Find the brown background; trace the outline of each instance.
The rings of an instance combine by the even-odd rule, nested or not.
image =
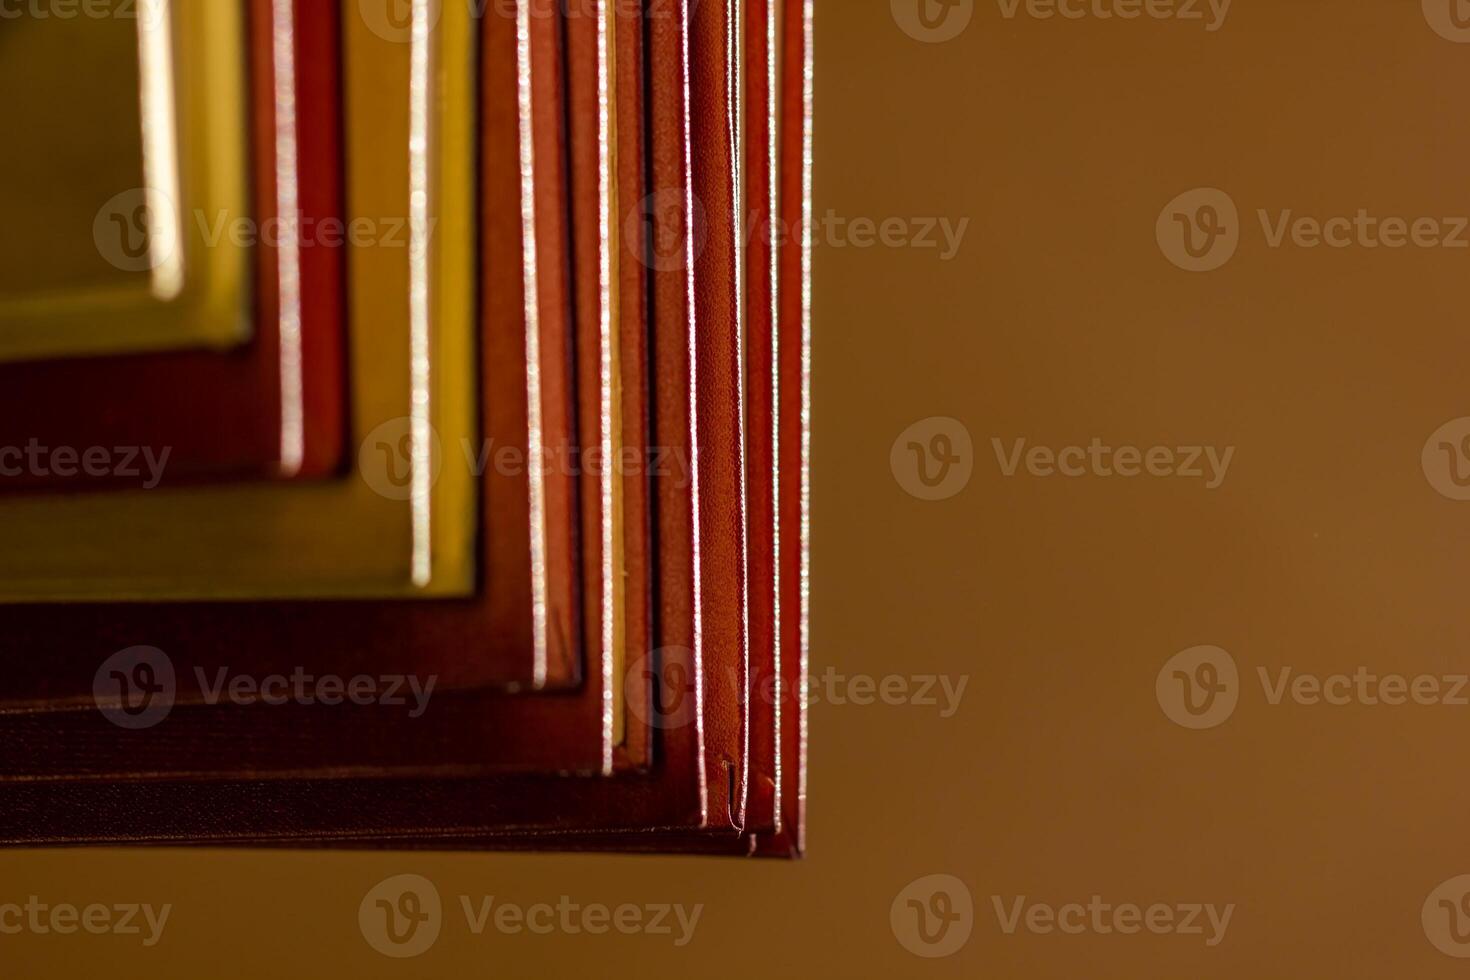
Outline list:
[[[1470,49],[1436,36],[1411,0],[1236,0],[1221,31],[1178,20],[1008,20],[987,0],[959,39],[930,46],[903,34],[884,0],[818,0],[818,203],[846,218],[971,218],[960,254],[945,263],[934,249],[843,247],[817,236],[813,653],[818,673],[968,677],[960,712],[945,720],[934,707],[818,703],[812,712],[811,857],[801,864],[679,859],[141,852],[0,855],[0,901],[173,903],[163,943],[149,951],[122,937],[0,937],[0,971],[7,976],[835,976],[1436,978],[1464,973],[1425,938],[1419,909],[1436,885],[1468,870],[1470,706],[1270,706],[1255,671],[1452,673],[1470,670],[1470,619],[1463,612],[1470,506],[1436,494],[1420,465],[1425,439],[1446,420],[1470,414],[1464,307],[1470,250],[1267,247],[1255,211],[1416,217],[1470,215],[1465,111]],[[457,911],[460,893],[518,902],[705,903],[695,942],[680,950],[662,937],[469,936]],[[1207,950],[1201,937],[1004,935],[990,898],[1085,902],[1096,893],[1111,902],[1211,902],[1238,906],[1223,944]],[[1063,447],[1096,438],[1113,445],[1214,445],[1238,450],[1223,487],[1207,492],[1199,480],[1001,477],[990,439]],[[358,933],[357,902],[381,878],[407,871],[432,878],[449,907],[444,934],[423,958],[382,959]],[[1218,272],[1186,274],[1164,259],[1153,230],[1165,202],[1200,185],[1227,190],[1241,210],[1240,251]],[[901,947],[888,923],[891,901],[911,880],[938,872],[961,877],[976,900],[973,938],[949,960],[919,960]],[[1233,718],[1206,732],[1173,725],[1154,698],[1155,675],[1174,653],[1203,643],[1225,647],[1240,667],[1242,690]],[[889,467],[890,446],[908,425],[933,415],[959,418],[975,440],[974,477],[962,494],[934,503],[907,495]]]

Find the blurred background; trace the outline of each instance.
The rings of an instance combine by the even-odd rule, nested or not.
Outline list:
[[[0,935],[0,972],[7,977],[515,976],[886,977],[1455,977],[1470,949],[1467,741],[1470,723],[1470,624],[1463,593],[1470,548],[1466,286],[1470,281],[1467,92],[1470,28],[1455,0],[1234,0],[817,0],[813,687],[809,859],[800,863],[624,857],[136,851],[0,853],[2,900],[171,905],[163,937]],[[500,904],[683,906],[698,922],[666,934],[473,932],[461,908]],[[358,929],[358,904],[387,876],[425,876],[446,906],[438,941],[414,961],[382,957]]]

